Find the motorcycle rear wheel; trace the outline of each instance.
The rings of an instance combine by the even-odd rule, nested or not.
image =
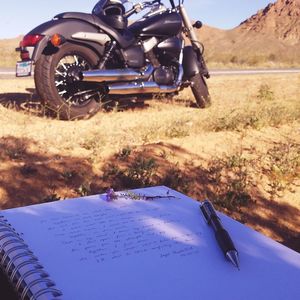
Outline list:
[[[97,65],[99,58],[92,50],[82,46],[66,43],[55,53],[51,55],[43,54],[36,63],[34,77],[37,92],[41,99],[47,111],[50,110],[51,114],[55,114],[57,118],[64,120],[69,120],[89,118],[97,112],[101,107],[101,93],[96,91],[95,87],[91,88],[91,85],[81,82],[76,82],[72,75],[80,70],[88,70]]]
[[[202,108],[206,108],[210,106],[211,106],[211,98],[208,89],[207,85],[204,78],[203,77],[200,73],[198,73],[191,78],[191,87],[193,94],[195,98],[197,107]]]

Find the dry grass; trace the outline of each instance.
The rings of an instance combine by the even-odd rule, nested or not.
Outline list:
[[[100,112],[90,120],[67,122],[46,118],[31,102],[37,100],[33,92],[33,81],[28,79],[2,79],[0,87],[0,164],[0,206],[4,208],[101,192],[111,186],[117,189],[162,184],[175,188],[199,199],[209,197],[224,211],[237,219],[299,251],[300,247],[297,237],[299,232],[300,191],[299,187],[300,149],[299,121],[300,113],[300,76],[294,75],[275,75],[215,77],[208,81],[214,103],[211,108],[204,110],[195,109],[190,105],[193,100],[190,91],[184,92],[172,101],[165,100],[148,102],[146,106],[109,112]],[[280,215],[284,210],[284,218]]]
[[[6,39],[0,40],[0,67],[14,67],[17,61],[20,60],[20,55],[15,50],[15,48],[19,47],[19,43],[22,38],[18,37],[19,38],[11,39]]]

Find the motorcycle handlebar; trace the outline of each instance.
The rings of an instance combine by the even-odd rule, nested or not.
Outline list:
[[[124,15],[124,17],[128,18],[129,17],[133,15],[135,12],[136,14],[136,7],[134,6],[133,8],[127,11]]]
[[[138,3],[133,6],[133,8],[128,11],[123,15],[128,18],[129,17],[133,15],[134,13],[138,13],[142,11],[144,9],[148,7],[150,7],[156,3],[161,3],[161,0],[152,0],[154,1],[150,1]]]
[[[155,4],[156,3],[161,3],[161,0],[155,0],[151,1],[147,1],[142,3],[143,8],[146,8],[151,6]]]

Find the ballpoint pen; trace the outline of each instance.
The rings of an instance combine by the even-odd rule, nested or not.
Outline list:
[[[215,233],[215,236],[222,251],[227,259],[235,266],[239,269],[239,263],[238,252],[235,247],[233,242],[229,234],[224,228],[219,217],[218,216],[211,202],[207,200],[204,200],[200,206],[200,208],[208,224],[212,226]]]

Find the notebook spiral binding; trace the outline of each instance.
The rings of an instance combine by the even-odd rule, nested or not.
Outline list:
[[[0,215],[0,267],[7,276],[10,281],[14,285],[15,289],[19,295],[21,300],[29,300],[52,299],[59,300],[63,293],[55,287],[55,283],[50,279],[49,275],[44,270],[42,266],[22,238],[9,223],[7,219]],[[30,276],[36,278],[30,280]]]

